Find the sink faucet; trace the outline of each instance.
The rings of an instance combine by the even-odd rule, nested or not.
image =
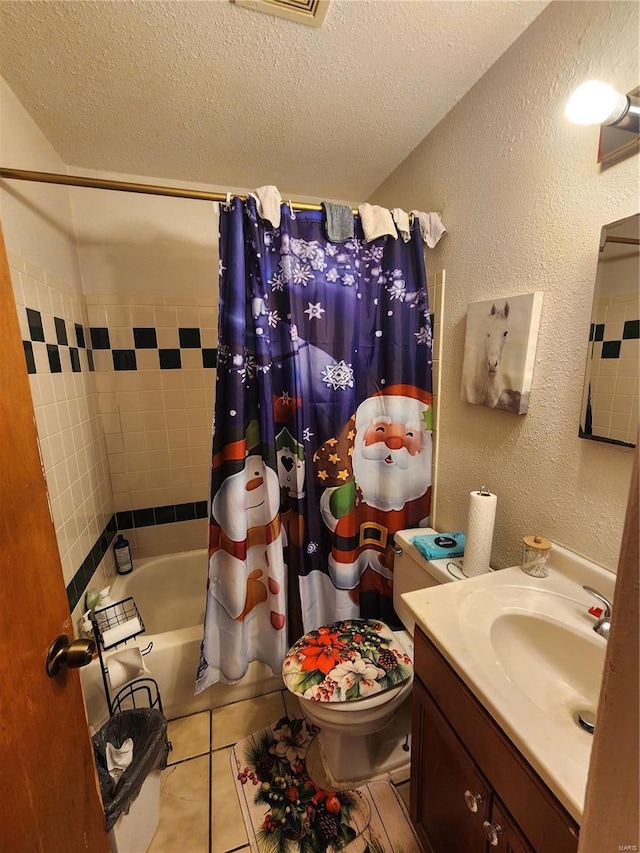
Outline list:
[[[608,639],[611,627],[612,603],[598,591],[584,584],[583,589],[597,598],[604,606],[603,616],[593,626],[593,630],[606,640]]]

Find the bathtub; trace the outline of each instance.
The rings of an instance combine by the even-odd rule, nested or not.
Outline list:
[[[207,575],[207,550],[198,550],[137,560],[131,574],[117,577],[111,588],[111,597],[114,602],[133,596],[145,626],[144,633],[127,642],[127,646],[137,644],[142,651],[151,648],[143,657],[151,676],[158,682],[165,716],[172,719],[256,696],[279,689],[282,685],[281,679],[274,676],[270,668],[259,662],[252,662],[245,677],[235,685],[216,684],[197,696],[193,695],[203,631]],[[107,719],[108,712],[98,660],[81,670],[82,681],[89,723],[97,728]]]

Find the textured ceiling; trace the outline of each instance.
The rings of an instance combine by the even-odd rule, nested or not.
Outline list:
[[[333,0],[321,30],[236,7],[225,0],[157,2],[16,2],[0,1],[0,72],[65,162],[70,166],[245,188],[274,182],[284,194],[351,200],[364,200],[413,149],[547,5],[547,0],[518,2],[406,0]],[[29,168],[29,164],[2,163],[8,167]]]

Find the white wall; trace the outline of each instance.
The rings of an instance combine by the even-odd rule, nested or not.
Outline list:
[[[578,83],[591,78],[604,79],[626,93],[639,83],[637,3],[553,2],[418,147],[378,189],[369,201],[408,209],[441,210],[449,232],[426,259],[429,272],[446,268],[448,304],[444,315],[437,524],[440,529],[458,530],[466,524],[468,493],[485,482],[499,497],[492,563],[499,567],[519,561],[522,535],[539,532],[613,570],[617,561],[631,469],[632,452],[577,438],[588,336],[601,226],[638,212],[638,155],[603,171],[596,163],[598,130],[569,124],[563,117],[565,100]],[[529,412],[522,416],[463,403],[459,399],[467,303],[544,290],[544,300]]]
[[[93,575],[96,567],[86,561],[114,511],[106,448],[87,348],[76,340],[76,324],[84,328],[88,339],[88,324],[76,248],[70,194],[68,188],[27,182],[0,181],[0,213],[22,338],[33,353],[32,370],[29,377],[41,451],[65,583],[72,606],[93,576],[95,585],[102,585],[112,569],[113,559],[109,551]],[[65,165],[2,78],[0,78],[0,163],[6,167],[64,173]],[[45,340],[33,339],[27,318],[27,308],[39,313]],[[60,361],[60,372],[53,371],[47,347],[52,347]],[[60,343],[54,317],[65,326],[68,343]],[[74,349],[75,369],[70,354]]]

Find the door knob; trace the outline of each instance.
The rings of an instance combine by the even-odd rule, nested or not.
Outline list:
[[[479,808],[483,801],[483,796],[479,793],[473,793],[467,789],[464,793],[464,798],[468,809],[472,812],[477,813]]]
[[[87,639],[78,639],[71,643],[68,635],[62,634],[57,637],[49,648],[46,659],[46,668],[49,678],[55,678],[65,667],[74,668],[83,667],[91,662],[93,653],[95,649],[95,641]]]
[[[493,824],[488,821],[483,821],[483,828],[485,833],[485,837],[491,846],[498,846],[500,838],[504,832],[499,823]]]

